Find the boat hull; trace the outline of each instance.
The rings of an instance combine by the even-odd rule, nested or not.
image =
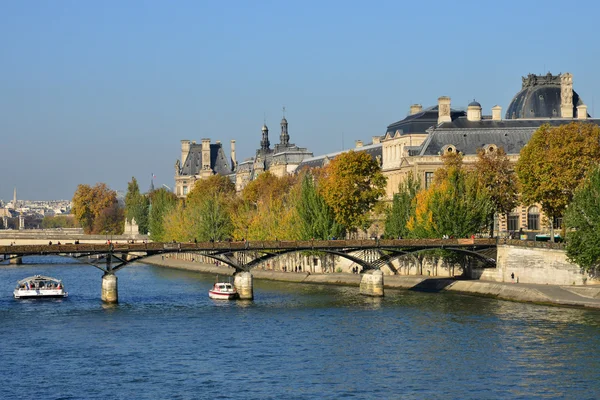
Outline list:
[[[64,298],[68,296],[68,293],[62,290],[26,290],[18,289],[13,292],[14,299],[22,299],[43,298]]]
[[[229,300],[236,299],[238,295],[237,292],[227,292],[227,293],[210,290],[209,293],[209,298],[217,300]]]

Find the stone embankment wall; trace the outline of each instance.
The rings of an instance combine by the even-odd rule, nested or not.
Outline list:
[[[569,261],[564,250],[541,248],[533,248],[515,245],[499,245],[497,256],[497,268],[484,270],[478,279],[499,282],[513,282],[511,274],[515,275],[514,282],[559,285],[571,285],[600,284],[600,280],[596,277],[586,273],[578,266]]]

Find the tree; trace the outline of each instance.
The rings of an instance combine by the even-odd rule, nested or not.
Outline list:
[[[566,209],[565,218],[565,225],[567,228],[567,247],[566,252],[569,259],[577,264],[585,270],[590,270],[600,266],[600,167],[596,166],[590,173],[587,179],[584,180],[582,186],[574,193],[573,200]]]
[[[326,240],[335,237],[340,237],[344,235],[344,228],[340,224],[336,222],[333,211],[327,204],[316,188],[316,176],[309,172],[306,172],[301,181],[300,198],[296,206],[298,214],[300,227],[299,234],[299,238],[303,240],[316,239]]]
[[[434,182],[431,187],[424,191],[417,193],[415,215],[410,218],[407,224],[411,237],[420,237],[439,238],[445,235],[456,237],[468,237],[483,230],[488,224],[492,204],[484,189],[480,186],[478,178],[475,172],[465,170],[457,161],[456,155],[445,159],[445,165],[434,174],[444,176],[443,180],[434,176]]]
[[[76,221],[72,215],[62,215],[50,216],[48,215],[43,217],[42,224],[42,229],[65,228],[73,228],[77,227]]]
[[[94,220],[93,232],[98,234],[103,233],[118,235],[122,234],[124,230],[125,211],[116,200],[114,203],[100,211]]]
[[[128,222],[131,222],[134,218],[139,228],[139,233],[144,234],[148,234],[148,222],[149,202],[148,198],[140,193],[138,184],[136,178],[132,176],[132,180],[128,184],[128,190],[125,197],[125,216]]]
[[[163,218],[177,203],[177,197],[171,192],[161,187],[160,189],[153,191],[150,196],[149,230],[150,238],[155,241],[169,240],[165,236],[165,230],[163,224]]]
[[[494,214],[505,215],[512,211],[518,203],[519,192],[516,175],[503,148],[499,148],[494,151],[486,151],[480,148],[477,153],[478,158],[475,164],[475,169],[479,181],[479,185],[484,189],[492,204],[490,219],[490,236],[493,236],[493,218]]]
[[[236,194],[235,184],[231,180],[229,177],[221,175],[213,175],[208,178],[196,181],[193,188],[186,197],[186,204],[190,205],[193,204],[200,204],[206,199],[216,197],[223,201],[228,201],[233,200]]]
[[[72,200],[72,213],[75,217],[77,221],[83,228],[85,233],[105,233],[102,231],[95,231],[95,220],[104,210],[113,206],[117,201],[116,196],[116,192],[112,190],[104,183],[97,183],[94,187],[84,184],[80,184],[77,188]]]
[[[369,213],[380,197],[385,194],[386,179],[381,172],[379,163],[368,154],[364,152],[349,151],[339,155],[330,162],[323,170],[323,177],[318,191],[323,197],[328,206],[333,210],[337,223],[343,226],[348,230],[352,232],[356,231],[359,227],[364,226],[369,217]]]
[[[600,128],[596,124],[575,122],[555,127],[545,124],[535,131],[527,145],[522,148],[515,170],[520,181],[523,201],[527,204],[540,204],[550,223],[552,241],[554,237],[553,224],[554,218],[562,216],[566,207],[573,198],[573,194],[591,167],[600,160]]]
[[[420,190],[420,181],[415,178],[411,171],[407,177],[407,179],[399,184],[398,193],[394,194],[391,208],[386,211],[385,230],[385,236],[388,238],[396,238],[407,237],[409,234],[407,224],[411,216],[415,216],[416,206],[415,198]]]

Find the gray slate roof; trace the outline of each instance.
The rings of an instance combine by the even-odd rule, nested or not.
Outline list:
[[[444,146],[453,145],[459,151],[466,155],[472,155],[477,154],[477,150],[488,144],[494,144],[499,147],[503,147],[507,154],[518,154],[523,146],[529,141],[533,133],[543,124],[549,124],[554,127],[575,121],[571,119],[529,119],[496,121],[492,120],[468,121],[466,117],[461,117],[454,121],[441,124],[433,130],[417,151],[413,151],[411,155],[438,155]],[[589,119],[585,121],[600,125],[600,119]]]
[[[375,159],[377,156],[382,157],[382,143],[376,144],[371,144],[358,148],[351,149],[340,151],[318,156],[305,159],[299,166],[297,169],[298,172],[304,168],[320,168],[324,166],[326,160],[330,160],[334,158],[338,155],[347,152],[351,150],[359,152],[365,152]]]
[[[438,105],[430,107],[416,114],[410,115],[403,119],[389,125],[386,130],[386,133],[393,135],[399,130],[404,134],[419,133],[425,133],[429,128],[438,124]],[[451,119],[453,120],[462,116],[466,116],[466,112],[452,109],[451,112]]]
[[[210,166],[214,173],[221,175],[228,175],[232,173],[228,160],[221,143],[210,144]],[[181,169],[181,175],[195,175],[199,174],[202,168],[202,144],[191,144],[190,151]]]

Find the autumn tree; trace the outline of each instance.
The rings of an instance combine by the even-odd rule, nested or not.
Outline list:
[[[134,218],[138,226],[139,233],[144,234],[148,234],[148,224],[149,202],[148,198],[140,193],[138,183],[135,177],[132,177],[132,179],[128,184],[128,190],[125,197],[125,216],[128,222],[131,222]]]
[[[229,177],[217,174],[201,180],[196,181],[193,188],[186,197],[186,204],[201,204],[206,198],[218,198],[224,202],[233,201],[236,195],[235,185]]]
[[[383,175],[378,162],[365,152],[358,152],[350,151],[341,154],[334,158],[323,170],[323,177],[320,184],[319,191],[327,204],[334,212],[335,220],[349,231],[354,232],[360,227],[364,226],[369,217],[369,213],[378,200],[385,194],[386,179]]]
[[[316,239],[326,240],[335,237],[340,237],[344,235],[344,228],[335,219],[333,210],[328,206],[323,197],[317,190],[317,176],[307,171],[301,179],[300,197],[296,207],[298,213],[300,229],[299,232],[299,238],[303,240]]]
[[[480,187],[485,191],[492,204],[489,217],[490,223],[490,236],[493,236],[493,227],[494,214],[505,215],[512,211],[518,203],[519,193],[517,177],[503,148],[495,149],[491,148],[487,151],[484,149],[479,149],[477,153],[477,160],[474,166],[479,182]]]
[[[487,193],[480,185],[477,175],[474,171],[465,169],[458,161],[463,158],[452,155],[444,158],[445,166],[435,171],[434,182],[431,187],[424,191],[419,192],[415,198],[416,204],[415,215],[410,217],[408,222],[409,236],[413,237],[434,238],[439,238],[445,235],[456,237],[468,237],[483,230],[488,225],[490,212],[492,205]]]
[[[268,172],[261,174],[247,185],[241,193],[241,199],[233,205],[232,222],[234,229],[234,237],[238,239],[243,238],[251,240],[268,240],[279,239],[294,240],[298,238],[298,218],[295,205],[298,197],[298,191],[294,189],[296,180],[295,176],[278,177]]]
[[[585,179],[579,189],[575,191],[572,202],[567,206],[564,221],[567,228],[567,247],[566,251],[568,258],[586,270],[590,270],[600,266],[600,167],[596,166],[590,173],[587,179]]]
[[[408,237],[409,235],[407,224],[411,216],[415,216],[416,206],[415,198],[420,190],[420,181],[410,172],[405,180],[399,184],[398,193],[394,194],[391,207],[386,211],[385,230],[385,236],[389,238],[395,238]]]
[[[161,187],[160,189],[153,191],[150,196],[149,228],[150,238],[155,241],[169,240],[169,238],[165,237],[165,231],[163,223],[164,216],[173,208],[177,205],[177,197],[171,192]]]
[[[104,183],[99,183],[92,187],[85,184],[80,184],[77,188],[72,200],[72,213],[75,217],[79,225],[83,227],[85,233],[106,233],[103,231],[97,231],[95,227],[105,224],[96,224],[96,219],[103,213],[105,209],[112,208],[117,201],[116,196],[116,192],[112,190]],[[116,234],[120,229],[105,232]]]
[[[551,231],[551,240],[554,240],[553,223],[554,218],[562,216],[566,207],[572,199],[575,190],[579,186],[589,170],[600,160],[600,126],[590,123],[573,122],[555,127],[545,124],[535,131],[529,142],[522,149],[515,169],[520,181],[523,201],[527,204],[540,204],[550,223]]]

